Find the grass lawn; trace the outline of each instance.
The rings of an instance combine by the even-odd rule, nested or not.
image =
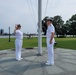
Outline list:
[[[57,42],[59,43],[55,46],[58,48],[63,48],[72,49],[76,50],[76,38],[55,38],[56,42]],[[8,38],[0,38],[0,50],[9,49],[14,48],[15,47],[14,43],[15,39],[13,38],[11,38],[11,42],[8,42]],[[24,38],[23,43],[23,48],[32,47],[38,47],[38,39],[36,38],[32,38],[30,39]],[[42,43],[43,47],[46,47],[46,38],[41,39],[44,41]]]
[[[58,43],[56,47],[59,48],[73,49],[76,50],[76,38],[56,38],[56,40]]]

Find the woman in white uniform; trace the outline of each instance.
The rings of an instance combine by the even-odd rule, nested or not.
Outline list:
[[[52,19],[50,18],[48,18],[46,22],[47,24],[47,31],[46,38],[47,36],[46,40],[47,44],[48,56],[48,60],[46,64],[47,65],[54,65],[54,44],[55,40],[54,39],[55,29],[52,23]]]
[[[18,61],[22,59],[21,56],[21,52],[23,40],[23,34],[20,29],[21,29],[21,25],[19,24],[15,26],[15,30],[14,31],[16,38],[15,43],[16,55],[16,60],[18,60]]]

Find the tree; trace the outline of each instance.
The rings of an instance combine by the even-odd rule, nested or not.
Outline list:
[[[48,17],[47,15],[42,21],[42,30],[44,34],[45,35],[46,35],[47,25],[46,26],[46,21]]]
[[[61,27],[63,28],[60,28],[61,31],[61,35],[65,36],[67,33],[67,28],[65,24]]]
[[[68,33],[71,35],[73,35],[73,38],[75,34],[76,36],[76,14],[74,15],[67,21],[66,20],[66,25],[68,29]]]
[[[62,34],[62,29],[65,29],[64,28],[63,24],[64,26],[64,21],[63,21],[61,16],[57,15],[58,16],[54,16],[53,20],[53,24],[55,27],[56,33],[58,38],[59,33],[60,34]],[[63,30],[63,31],[64,31],[64,30]]]
[[[61,16],[57,15],[58,16],[54,16],[53,19],[53,24],[55,27],[56,33],[58,38],[58,34],[61,34],[65,32],[63,32],[64,30],[62,32],[62,29],[65,29],[63,25],[64,23],[64,21],[63,21]],[[47,15],[42,21],[42,28],[44,35],[46,35],[47,25],[46,26],[46,21],[48,17]]]

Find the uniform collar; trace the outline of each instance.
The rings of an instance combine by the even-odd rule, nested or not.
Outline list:
[[[54,24],[50,24],[48,27],[52,26]]]
[[[53,24],[50,24],[51,27]]]

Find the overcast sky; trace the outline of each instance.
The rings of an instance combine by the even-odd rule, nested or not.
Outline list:
[[[38,12],[37,14],[38,11],[37,6],[37,2],[38,4],[37,0],[0,0],[0,30],[1,28],[5,30],[5,32],[8,32],[8,28],[10,25],[11,29],[11,33],[13,33],[14,28],[15,24],[21,24],[22,26],[22,31],[25,33],[36,33],[37,31],[37,24],[38,20],[37,22],[38,15],[37,17]],[[52,17],[57,15],[61,15],[63,20],[65,21],[69,19],[72,15],[76,14],[76,0],[48,0],[48,3],[46,12],[45,12],[47,0],[42,0],[43,4],[42,2],[42,18],[46,17],[44,16],[48,16]]]

